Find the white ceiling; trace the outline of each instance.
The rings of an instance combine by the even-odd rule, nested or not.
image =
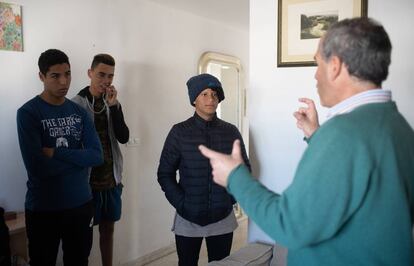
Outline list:
[[[212,20],[216,20],[245,31],[248,31],[249,27],[249,0],[148,0],[153,2],[173,8],[182,10],[193,14],[199,16],[207,18]]]

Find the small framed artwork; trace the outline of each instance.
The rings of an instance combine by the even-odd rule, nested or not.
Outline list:
[[[22,23],[21,6],[16,4],[0,2],[0,50],[23,51],[23,40]]]
[[[278,0],[278,23],[277,46],[277,67],[315,66],[314,55],[317,49],[320,37],[324,34],[331,24],[346,18],[359,17],[367,17],[367,0]]]

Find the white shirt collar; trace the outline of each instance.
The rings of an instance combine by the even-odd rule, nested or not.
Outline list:
[[[392,100],[392,94],[390,90],[376,89],[372,89],[365,91],[352,96],[346,99],[341,102],[330,108],[327,114],[328,119],[340,114],[348,113],[352,111],[356,108],[363,105],[373,103],[380,103],[387,102]]]

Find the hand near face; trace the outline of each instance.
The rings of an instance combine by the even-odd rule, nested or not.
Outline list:
[[[303,131],[306,138],[310,138],[310,137],[319,127],[318,114],[314,103],[313,100],[306,98],[299,98],[299,101],[304,103],[308,106],[306,107],[301,107],[293,114],[294,116],[297,120],[297,127]]]
[[[240,140],[235,140],[233,144],[232,155],[227,155],[222,153],[216,152],[208,148],[203,145],[200,145],[199,148],[202,154],[209,159],[212,167],[212,173],[214,182],[224,187],[227,187],[228,178],[231,171],[239,165],[243,163],[243,160],[241,155]]]
[[[113,85],[112,85],[106,88],[106,94],[105,98],[109,106],[112,106],[117,104],[117,91]]]

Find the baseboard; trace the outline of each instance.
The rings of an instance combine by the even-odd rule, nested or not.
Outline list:
[[[176,248],[175,243],[173,243],[169,245],[169,246],[161,248],[155,251],[138,258],[139,259],[122,264],[122,266],[142,266],[161,258],[170,254],[174,252],[176,252]]]

